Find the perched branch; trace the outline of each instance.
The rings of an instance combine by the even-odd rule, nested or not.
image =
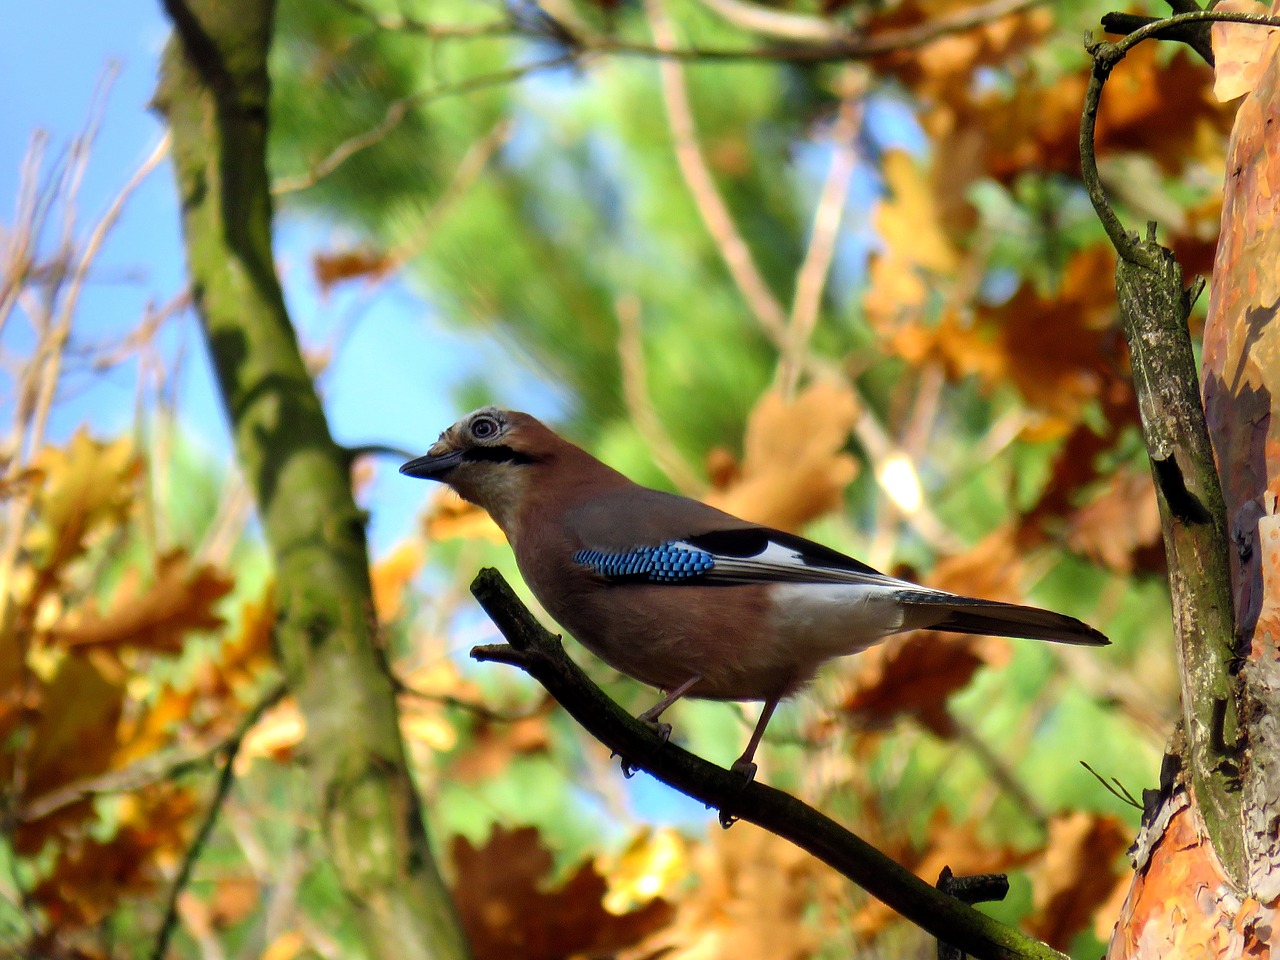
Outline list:
[[[474,648],[471,656],[480,661],[509,663],[531,674],[591,734],[623,758],[626,765],[649,773],[683,793],[719,810],[724,825],[741,818],[776,833],[822,860],[940,940],[982,960],[1063,960],[1059,952],[977,911],[957,898],[944,894],[827,817],[788,794],[709,763],[668,742],[664,743],[651,728],[633,718],[606,697],[564,653],[558,638],[542,628],[496,570],[485,569],[473,581],[472,591],[509,643]]]
[[[1094,64],[1082,114],[1080,141],[1083,178],[1096,212],[1118,254],[1116,287],[1123,328],[1129,345],[1134,383],[1161,516],[1173,603],[1189,775],[1195,801],[1216,853],[1228,875],[1244,890],[1249,872],[1240,812],[1240,770],[1237,705],[1239,685],[1232,666],[1237,656],[1225,505],[1201,402],[1198,373],[1186,319],[1203,283],[1185,289],[1182,271],[1171,251],[1156,242],[1154,222],[1142,239],[1126,230],[1106,198],[1097,170],[1094,139],[1098,106],[1104,82],[1126,53],[1144,39],[1167,35],[1172,27],[1216,20],[1278,26],[1277,18],[1193,10],[1142,26],[1115,44],[1086,42]]]

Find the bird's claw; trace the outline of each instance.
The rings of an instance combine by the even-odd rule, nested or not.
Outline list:
[[[644,723],[652,729],[663,744],[669,741],[672,732],[672,728],[671,724],[655,720],[645,720]]]
[[[744,777],[746,782],[744,786],[754,781],[758,768],[757,764],[748,760],[739,759],[731,766],[730,771]]]

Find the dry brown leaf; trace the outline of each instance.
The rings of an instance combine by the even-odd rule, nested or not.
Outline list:
[[[335,252],[318,252],[312,255],[313,275],[323,297],[327,297],[337,285],[358,279],[372,281],[380,279],[398,266],[395,258],[387,253],[364,248]]]
[[[528,827],[512,830],[496,827],[485,845],[476,849],[464,838],[455,838],[452,849],[456,878],[453,897],[476,960],[557,960],[575,954],[610,954],[640,940],[668,922],[674,909],[663,900],[654,900],[639,910],[616,916],[601,904],[607,892],[607,883],[590,862],[579,866],[564,884],[551,891],[545,888],[552,868],[552,856],[542,845],[536,828]]]
[[[1033,887],[1034,913],[1027,921],[1029,931],[1056,948],[1065,949],[1074,935],[1088,926],[1099,906],[1111,895],[1117,878],[1122,872],[1117,865],[1117,858],[1130,844],[1129,832],[1116,817],[1078,811],[1051,818],[1048,829],[1049,837],[1040,862],[1030,871]]]
[[[153,581],[145,590],[139,587],[137,574],[134,570],[119,589],[109,612],[104,615],[92,609],[56,625],[50,633],[54,641],[70,648],[143,649],[153,652],[174,654],[181,652],[187,634],[193,631],[215,629],[223,625],[224,619],[213,611],[216,604],[233,589],[232,580],[209,565],[193,566],[186,551],[176,550],[159,557]]]
[[[1122,355],[1114,322],[1115,307],[1114,292],[1109,283],[1098,283],[1098,277],[1110,277],[1114,271],[1114,254],[1108,245],[1088,248],[1072,258],[1064,271],[1058,292],[1044,296],[1029,282],[1002,306],[982,311],[983,321],[996,327],[998,342],[1007,359],[1007,372],[1028,403],[1064,425],[1063,432],[1080,420],[1085,403],[1098,398],[1121,373],[1113,358]]]
[[[748,419],[740,479],[730,487],[707,496],[707,503],[752,522],[785,530],[797,530],[812,520],[839,507],[844,491],[856,474],[856,460],[844,450],[857,415],[857,401],[847,385],[822,380],[811,385],[791,401],[773,390],[762,395]]]
[[[198,810],[193,792],[164,783],[127,799],[121,812],[119,829],[109,840],[80,836],[60,847],[47,875],[32,889],[31,898],[45,913],[51,925],[64,932],[94,925],[108,915],[123,898],[152,892],[160,878],[156,868],[158,857],[171,857],[184,849],[193,815]]]
[[[841,681],[844,689],[837,702],[838,709],[855,715],[866,724],[883,725],[903,715],[912,715],[940,737],[952,736],[953,726],[946,705],[947,698],[965,687],[981,666],[1003,666],[1010,657],[1009,644],[1002,638],[956,635],[931,631],[915,631],[894,636],[853,658]],[[945,559],[936,566],[930,585],[958,594],[992,599],[1017,600],[1021,563],[1010,531],[1001,528],[987,537],[970,552]]]
[[[1132,573],[1139,553],[1160,544],[1162,531],[1159,510],[1150,474],[1146,471],[1127,467],[1117,470],[1108,480],[1101,491],[1075,512],[1068,524],[1066,535],[1068,546],[1093,560],[1124,574]]]
[[[912,715],[939,737],[950,737],[954,730],[947,708],[947,698],[964,688],[979,669],[987,665],[1003,665],[1009,658],[1008,644],[1001,638],[944,634],[931,631],[915,631],[891,638],[854,659],[849,673],[843,679],[844,691],[836,705],[837,709],[857,716],[860,721],[873,726],[886,724],[903,715]]]
[[[51,678],[42,685],[36,718],[31,730],[30,749],[26,756],[26,798],[34,798],[73,781],[98,774],[108,769],[117,741],[117,730],[125,698],[124,682],[108,677],[86,657],[74,654],[62,656]],[[37,822],[24,824],[18,835],[21,852],[29,854],[43,841],[45,821],[60,820],[74,811],[69,807]],[[0,765],[7,783],[11,775],[13,755],[0,752]]]

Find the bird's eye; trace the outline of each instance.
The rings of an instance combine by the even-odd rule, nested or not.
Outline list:
[[[493,438],[499,433],[500,427],[497,421],[493,417],[483,416],[475,419],[471,426],[471,431],[474,437],[479,440],[484,440]]]

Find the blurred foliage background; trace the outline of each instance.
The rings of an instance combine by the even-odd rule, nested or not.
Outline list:
[[[629,476],[816,538],[890,572],[963,593],[1036,603],[1084,618],[1114,639],[1102,652],[983,638],[912,634],[832,667],[776,720],[760,756],[762,777],[828,812],[924,875],[1010,871],[1011,896],[988,910],[1081,957],[1099,955],[1129,878],[1123,854],[1140,815],[1126,796],[1152,785],[1178,706],[1160,531],[1113,301],[1111,254],[1078,180],[1077,130],[1087,65],[1079,40],[1108,3],[622,1],[282,0],[274,43],[271,161],[282,222],[307,226],[314,283],[354,306],[324,341],[303,343],[320,382],[379,298],[412,290],[418,310],[464,335],[441,344],[518,358],[518,365],[475,363],[440,423],[422,423],[420,446],[469,408],[536,393],[556,427]],[[89,151],[32,157],[4,232],[4,527],[0,532],[1,952],[56,957],[148,957],[171,903],[177,957],[359,957],[301,776],[311,744],[271,662],[271,580],[244,484],[185,435],[159,332],[192,322],[182,294],[110,342],[87,342],[77,300],[111,220],[81,224],[74,197]],[[467,648],[495,637],[465,589],[482,564],[517,578],[507,547],[487,519],[447,494],[427,489],[422,512],[373,568],[390,667],[401,686],[402,731],[477,958],[930,956],[934,944],[818,864],[744,823],[723,834],[711,816],[642,776],[632,781],[520,673],[468,663]],[[1229,114],[1210,97],[1211,71],[1184,49],[1147,44],[1131,55],[1108,88],[1098,139],[1103,175],[1133,222],[1156,218],[1190,274],[1210,271]],[[47,443],[45,424],[69,377],[123,366],[137,379],[137,420],[127,434]],[[671,714],[677,740],[728,764],[755,719],[751,706],[681,703]],[[636,713],[654,694],[582,655],[594,677]],[[358,490],[395,465],[362,458],[353,471]],[[217,762],[232,755],[234,778],[218,786]]]

